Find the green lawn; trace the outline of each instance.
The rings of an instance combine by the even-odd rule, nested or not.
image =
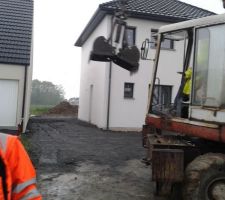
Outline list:
[[[49,106],[44,105],[46,106],[40,105],[31,105],[30,110],[30,115],[41,115],[45,113],[51,108],[54,107],[49,105]]]

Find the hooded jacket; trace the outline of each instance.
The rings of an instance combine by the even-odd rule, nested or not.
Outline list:
[[[0,178],[0,199],[3,200],[41,200],[42,198],[36,187],[36,173],[31,161],[26,151],[23,146],[18,137],[6,134],[0,133],[0,165],[1,169]]]

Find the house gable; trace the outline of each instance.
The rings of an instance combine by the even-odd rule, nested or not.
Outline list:
[[[140,60],[138,72],[132,74],[112,62],[97,62],[93,60],[89,60],[89,56],[93,47],[93,43],[100,34],[106,38],[110,35],[111,29],[111,18],[118,9],[118,1],[111,1],[107,3],[99,5],[98,9],[85,28],[75,44],[77,46],[82,47],[82,56],[80,90],[80,101],[78,119],[89,122],[96,125],[100,128],[114,130],[140,130],[144,122],[148,101],[149,85],[151,81],[151,75],[153,72],[153,63],[148,60]],[[174,10],[170,12],[159,3],[166,0],[128,0],[127,11],[128,15],[127,24],[131,27],[135,27],[135,32],[133,36],[135,39],[135,45],[140,48],[142,46],[144,38],[151,38],[153,30],[159,29],[160,27],[171,23],[214,14],[199,8],[173,0],[167,0],[174,3],[174,8],[169,4],[165,4]],[[173,49],[168,49],[161,53],[172,62],[168,65],[165,58],[163,65],[167,66],[165,69],[165,75],[169,73],[169,69],[177,70],[177,68],[182,67],[183,62],[178,62],[175,58],[179,53],[181,58],[184,52],[177,50],[185,45],[176,43]],[[171,98],[175,97],[177,88],[175,84],[170,86]],[[155,52],[155,48],[149,48],[148,58],[153,59]],[[132,89],[132,94],[128,96],[125,93],[127,89],[126,85],[131,85]],[[119,45],[115,45],[118,51],[122,44],[120,42]],[[146,2],[152,5],[152,11],[150,9]],[[182,5],[186,5],[185,10],[182,10]],[[184,14],[180,16],[179,12]],[[193,7],[197,9],[192,10]],[[179,9],[181,11],[175,11]]]

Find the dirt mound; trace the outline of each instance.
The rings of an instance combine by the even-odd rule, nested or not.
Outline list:
[[[50,109],[49,110],[46,114],[47,115],[58,115],[71,116],[75,116],[73,115],[77,116],[78,112],[78,106],[76,105],[72,105],[68,102],[64,101],[54,107]]]

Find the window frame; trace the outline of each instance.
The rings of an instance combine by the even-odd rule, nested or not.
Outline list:
[[[214,85],[215,83],[212,78],[213,77],[217,77],[216,73],[214,76],[209,76],[209,74],[215,73],[215,69],[211,67],[217,65],[212,65],[210,60],[213,60],[214,57],[212,53],[210,55],[210,47],[211,43],[215,43],[212,36],[214,32],[213,33],[213,28],[221,26],[225,26],[225,23],[220,23],[212,26],[200,26],[195,28],[195,41],[194,46],[195,44],[194,59],[193,63],[194,67],[193,80],[192,89],[191,104],[194,106],[201,106],[216,109],[224,109],[225,105],[224,100],[221,99],[221,95],[218,95],[213,92],[212,94],[210,91],[210,86],[213,81]],[[197,42],[201,41],[199,36],[201,36],[200,31],[205,29],[211,31],[208,35],[209,44],[208,45],[208,54],[205,61],[206,63],[198,65],[198,58],[196,58],[200,55],[198,53],[199,47],[199,43]],[[198,85],[198,82],[203,82],[199,85],[204,86],[201,88],[204,95],[202,95],[202,99],[197,97],[197,89],[196,85]],[[224,84],[218,84],[217,89],[216,91],[220,91],[224,87],[218,87]],[[218,53],[216,53],[219,57],[215,60],[219,60],[219,59],[224,57],[222,54],[220,57]],[[198,72],[202,72],[205,71],[207,72],[206,75],[201,75],[205,73],[199,73],[198,75]],[[211,91],[214,91],[215,88],[211,88]],[[222,52],[224,51],[220,51],[218,52]],[[215,100],[214,102],[211,100]],[[201,67],[204,66],[204,68]]]
[[[125,99],[134,99],[134,85],[136,85],[132,82],[124,82],[124,96],[123,94],[124,98]],[[131,87],[131,91],[129,92],[130,91],[126,91],[126,89],[130,89]],[[125,87],[127,86],[132,86],[130,87]],[[127,93],[131,93],[132,94],[127,94]]]
[[[175,50],[174,40],[173,42],[173,40],[165,39],[164,41],[162,40],[160,49],[163,50]],[[152,36],[154,35],[152,34],[154,34],[158,33],[158,29],[151,29],[151,38],[150,36],[151,40],[150,47],[152,49],[156,49],[157,45],[157,36],[156,38]],[[165,41],[169,41],[169,47],[166,47],[165,44],[166,44]]]
[[[125,33],[124,31],[122,46],[123,48],[127,47],[128,46],[128,47],[133,46],[136,44],[136,27],[132,26],[127,26],[125,30],[124,29]],[[124,41],[125,41],[125,38],[126,30],[132,30],[133,32],[132,31],[133,35],[133,44],[129,45],[131,44],[127,43],[127,46],[126,45]]]
[[[155,100],[158,102],[154,105],[162,105],[160,106],[171,105],[172,103],[172,98],[173,86],[171,85],[167,85],[155,84],[154,87],[154,91],[153,95],[154,94],[153,98],[157,98]],[[164,102],[164,103],[163,105],[163,100],[165,100],[165,92],[167,87],[169,91],[166,92],[169,92],[167,100],[169,100],[168,102]],[[160,95],[156,97],[155,94],[155,93],[157,93]],[[153,102],[154,104],[154,99]]]

